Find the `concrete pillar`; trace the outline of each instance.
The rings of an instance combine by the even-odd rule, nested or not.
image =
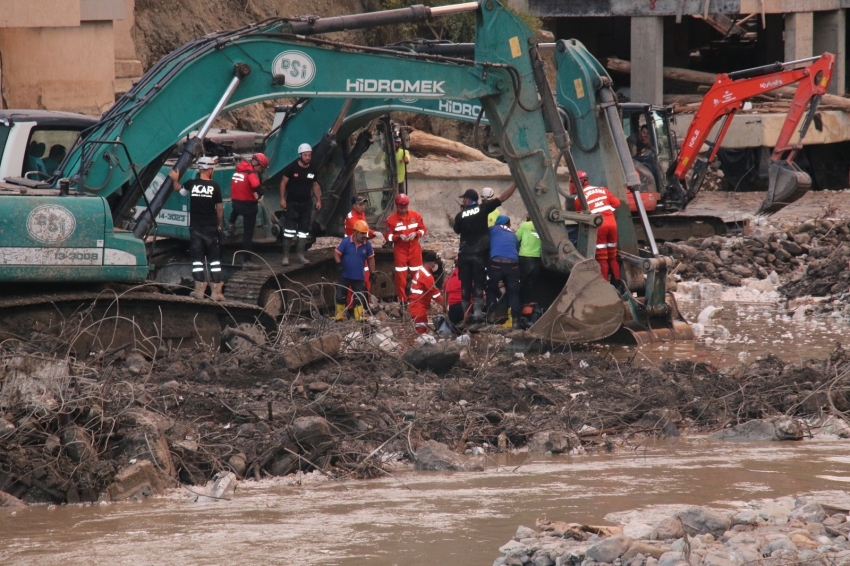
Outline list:
[[[845,9],[832,11],[816,12],[813,19],[814,36],[813,41],[813,55],[818,55],[824,52],[833,53],[836,57],[835,68],[829,90],[831,94],[843,95],[845,91],[846,55],[846,18]]]
[[[813,36],[813,22],[814,20],[812,12],[799,12],[785,14],[785,31],[784,36],[785,52],[785,61],[792,61],[812,56]]]
[[[636,102],[658,104],[663,104],[663,17],[631,17],[631,101]]]

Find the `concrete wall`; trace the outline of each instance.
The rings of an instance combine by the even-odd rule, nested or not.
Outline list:
[[[742,114],[736,115],[722,143],[722,147],[731,148],[742,148],[763,146],[773,148],[776,143],[786,116],[783,112],[769,114]],[[819,131],[814,123],[810,127],[803,144],[824,144],[837,143],[850,140],[850,114],[840,111],[819,111],[823,125]],[[683,140],[694,115],[677,115],[673,128],[679,138]],[[707,139],[713,140],[720,126],[719,121]],[[792,138],[792,142],[796,142],[799,137],[795,134]]]
[[[513,182],[508,166],[502,163],[486,162],[469,162],[451,163],[440,161],[413,159],[408,168],[408,192],[411,199],[411,208],[421,213],[429,231],[435,233],[453,232],[447,220],[447,213],[454,217],[460,209],[461,195],[465,190],[472,188],[480,192],[482,188],[490,186],[498,196]],[[511,217],[512,225],[515,229],[526,218],[526,209],[518,191],[500,208]],[[559,168],[559,180],[566,186],[568,180],[566,168]]]
[[[114,51],[112,21],[78,23],[75,27],[0,28],[0,50],[3,62],[3,94],[8,107],[79,111],[92,114],[99,114],[114,102]]]
[[[80,21],[80,0],[2,0],[2,6],[0,6],[0,28],[76,26]]]
[[[133,60],[137,59],[135,48],[132,35],[132,31],[135,21],[134,14],[135,4],[135,0],[124,0],[125,15],[124,19],[114,21],[115,59],[122,60]]]

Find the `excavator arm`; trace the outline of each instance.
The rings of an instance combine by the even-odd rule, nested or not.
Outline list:
[[[548,313],[531,330],[538,336],[565,342],[591,341],[604,338],[619,330],[625,313],[617,291],[601,279],[594,257],[595,227],[602,221],[598,215],[565,211],[554,167],[562,158],[575,174],[565,134],[537,52],[534,34],[512,13],[493,0],[430,9],[443,12],[476,11],[475,62],[364,48],[303,37],[307,33],[371,26],[420,17],[425,7],[347,17],[304,21],[275,20],[196,41],[168,56],[142,79],[70,154],[63,166],[66,175],[73,174],[76,189],[105,197],[131,184],[142,185],[134,173],[161,159],[174,143],[197,129],[174,168],[182,175],[202,149],[202,140],[218,113],[258,101],[285,98],[381,99],[410,98],[460,101],[480,105],[488,117],[525,204],[541,238],[543,265],[565,277],[565,284]],[[134,227],[135,237],[144,239],[172,190],[170,177],[160,186]],[[580,251],[570,242],[564,222],[577,222],[581,228]],[[556,160],[550,155],[546,131],[551,129],[562,156]],[[337,111],[323,121],[330,126],[339,121]]]
[[[691,199],[698,192],[709,163],[714,160],[735,115],[742,107],[744,102],[757,96],[797,83],[796,91],[771,158],[768,195],[757,213],[773,213],[802,197],[811,186],[811,179],[793,162],[815,113],[821,98],[826,92],[832,77],[835,56],[828,52],[820,56],[784,63],[780,63],[719,75],[705,96],[687,132],[674,173],[682,182],[693,167],[694,173],[690,191]],[[708,160],[699,160],[698,155],[713,128],[722,120],[714,141],[709,142],[711,149]],[[791,139],[802,119],[798,143],[792,144]],[[808,106],[809,111],[802,120]]]

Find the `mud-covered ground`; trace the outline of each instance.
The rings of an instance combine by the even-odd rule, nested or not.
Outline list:
[[[507,351],[504,337],[480,335],[463,347],[454,341],[418,346],[408,323],[390,321],[369,324],[343,323],[283,328],[280,336],[228,353],[194,349],[175,350],[152,359],[125,351],[102,353],[88,361],[69,361],[37,350],[36,343],[3,343],[3,386],[0,395],[0,490],[29,502],[116,499],[137,495],[139,465],[148,460],[148,487],[203,484],[220,471],[231,470],[241,477],[256,479],[317,468],[332,476],[364,478],[388,473],[388,462],[410,458],[427,439],[437,441],[457,452],[487,453],[525,447],[536,433],[558,432],[556,443],[541,450],[580,452],[615,449],[652,435],[677,435],[679,429],[710,430],[775,415],[839,414],[850,409],[849,361],[840,347],[829,360],[792,366],[772,357],[724,374],[707,365],[672,361],[653,368],[618,362],[590,350],[522,356]],[[297,369],[299,346],[319,336],[323,339],[319,360]]]

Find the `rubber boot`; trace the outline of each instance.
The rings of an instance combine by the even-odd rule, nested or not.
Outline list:
[[[359,305],[356,305],[353,310],[354,314],[354,320],[360,322],[364,321],[364,310],[363,306]]]
[[[512,322],[511,327],[514,329],[519,329],[523,330],[527,328],[527,322],[525,318],[518,313],[512,313]]]
[[[286,266],[290,265],[290,259],[289,259],[291,244],[291,238],[283,238],[283,257],[281,261],[282,265]]]
[[[302,264],[307,264],[310,262],[305,258],[304,253],[306,245],[306,238],[298,238],[296,246],[296,261]]]
[[[225,300],[225,296],[223,294],[223,282],[217,283],[211,283],[211,294],[210,298],[214,301],[220,302]]]
[[[472,323],[476,324],[484,322],[483,309],[483,300],[476,298],[473,303],[473,313],[470,319]]]
[[[207,283],[203,282],[195,281],[194,284],[194,290],[190,293],[190,297],[201,300],[204,299],[205,292],[207,287]]]
[[[344,321],[346,316],[346,305],[342,304],[336,304],[335,307],[336,307],[334,319],[336,321]]]
[[[465,323],[470,306],[470,303],[467,301],[463,301],[462,299],[463,319],[460,323]]]

